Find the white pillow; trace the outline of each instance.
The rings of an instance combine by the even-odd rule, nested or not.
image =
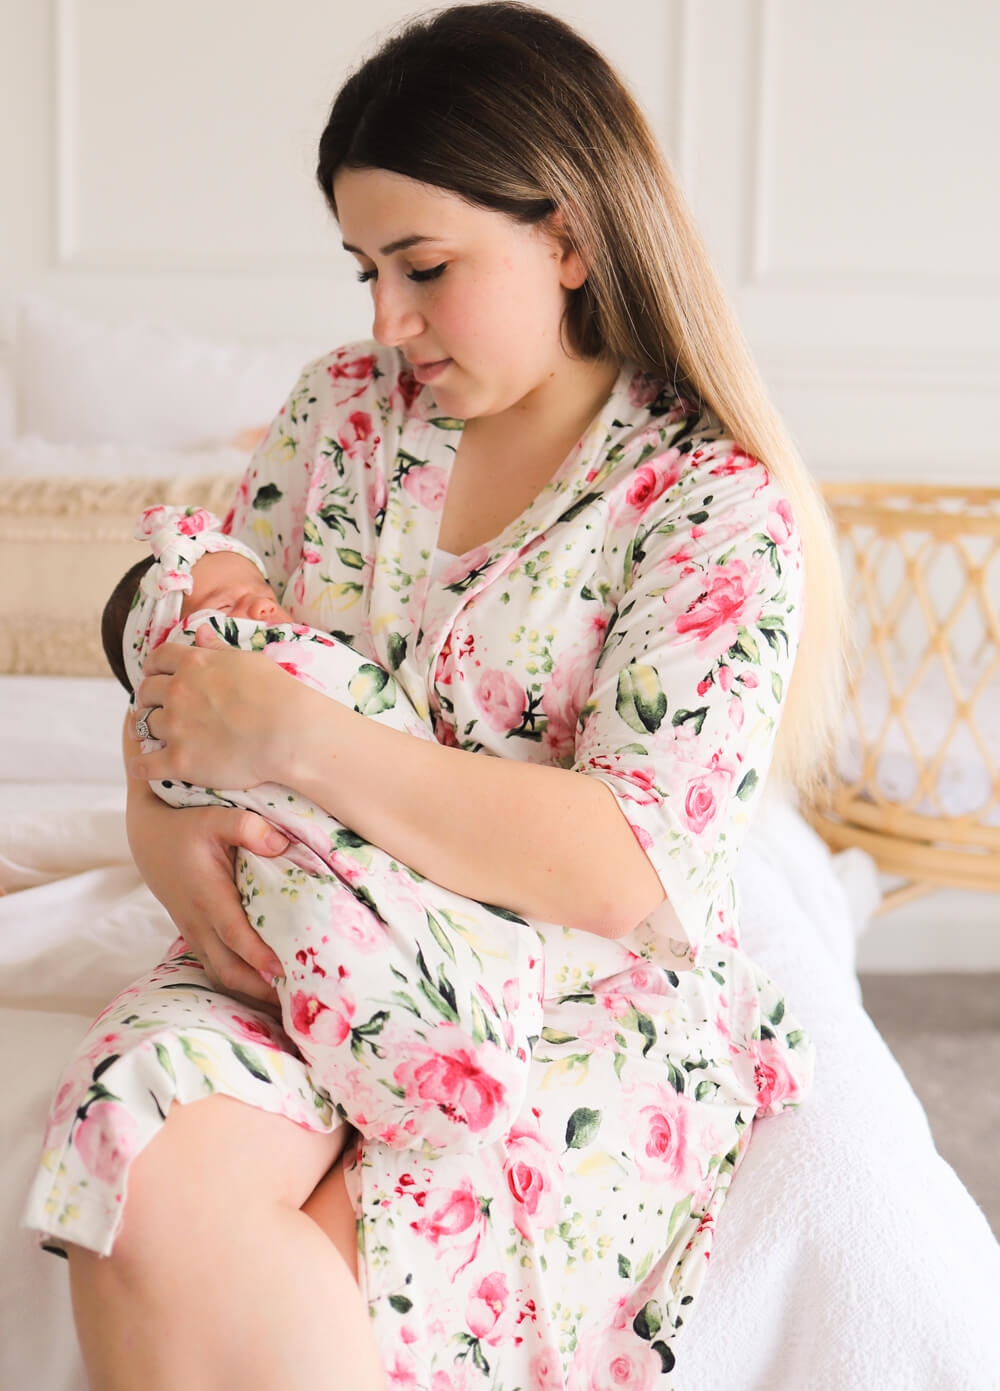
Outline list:
[[[83,445],[114,443],[158,449],[199,449],[228,442],[241,431],[269,423],[295,384],[305,363],[323,351],[315,345],[285,343],[268,346],[212,343],[195,338],[174,327],[141,322],[113,324],[88,319],[49,301],[33,298],[18,303],[15,350],[19,434],[35,434],[55,442]]]
[[[139,479],[228,474],[239,476],[244,472],[251,456],[249,451],[230,445],[207,449],[174,450],[116,443],[90,444],[61,444],[37,435],[22,435],[6,443],[0,442],[0,478],[36,479],[43,478],[66,478],[87,479],[121,477]]]

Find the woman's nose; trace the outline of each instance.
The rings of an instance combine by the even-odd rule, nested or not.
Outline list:
[[[375,339],[386,347],[395,347],[419,336],[425,326],[423,318],[412,302],[405,288],[389,285],[386,275],[377,282],[373,294],[374,312],[372,333]]]

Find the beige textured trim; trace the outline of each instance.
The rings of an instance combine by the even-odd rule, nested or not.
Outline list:
[[[228,511],[240,480],[236,473],[155,478],[131,477],[0,477],[0,591],[4,596],[4,613],[0,615],[0,673],[101,676],[109,674],[99,637],[100,614],[114,585],[131,564],[142,557],[145,548],[133,539],[133,528],[142,508],[155,503],[204,506],[222,516]]]

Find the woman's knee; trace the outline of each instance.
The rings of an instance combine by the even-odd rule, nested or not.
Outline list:
[[[245,1221],[258,1204],[281,1204],[300,1209],[340,1152],[344,1139],[340,1130],[327,1134],[306,1130],[285,1117],[263,1111],[229,1097],[217,1095],[170,1107],[165,1123],[130,1165],[121,1224],[110,1256],[115,1264],[135,1270],[162,1257],[175,1243],[189,1251],[200,1241],[210,1242],[233,1221]]]

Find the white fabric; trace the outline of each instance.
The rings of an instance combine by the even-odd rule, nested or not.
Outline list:
[[[85,445],[53,442],[37,434],[24,434],[5,440],[0,429],[0,477],[33,478],[172,478],[178,475],[240,475],[251,457],[248,450],[229,444],[200,449],[180,449],[116,443],[89,444]]]
[[[786,986],[820,1050],[815,1094],[800,1115],[760,1123],[721,1220],[715,1257],[684,1343],[686,1391],[994,1391],[1000,1383],[1000,1323],[993,1308],[1000,1283],[1000,1251],[976,1205],[935,1150],[917,1100],[859,1004],[852,951],[865,900],[790,806],[771,800],[750,834],[739,872],[746,940],[751,953]],[[156,959],[173,930],[131,865],[121,825],[122,788],[89,787],[68,759],[66,784],[0,785],[0,884],[25,886],[0,899],[0,1047],[6,1060],[4,1142],[0,1166],[0,1385],[43,1391],[85,1391],[73,1337],[63,1262],[40,1253],[17,1225],[57,1072],[90,1018],[112,993]]]
[[[40,435],[51,441],[87,445],[106,442],[163,449],[194,449],[225,442],[242,430],[266,424],[277,413],[306,361],[318,354],[323,345],[292,343],[263,346],[206,342],[169,326],[140,322],[112,324],[90,319],[42,298],[30,298],[19,304],[15,342],[15,366],[19,403],[18,433]]]
[[[120,785],[122,778],[121,734],[129,697],[117,681],[109,677],[80,677],[0,675],[0,791],[5,783],[49,784],[92,783]]]

